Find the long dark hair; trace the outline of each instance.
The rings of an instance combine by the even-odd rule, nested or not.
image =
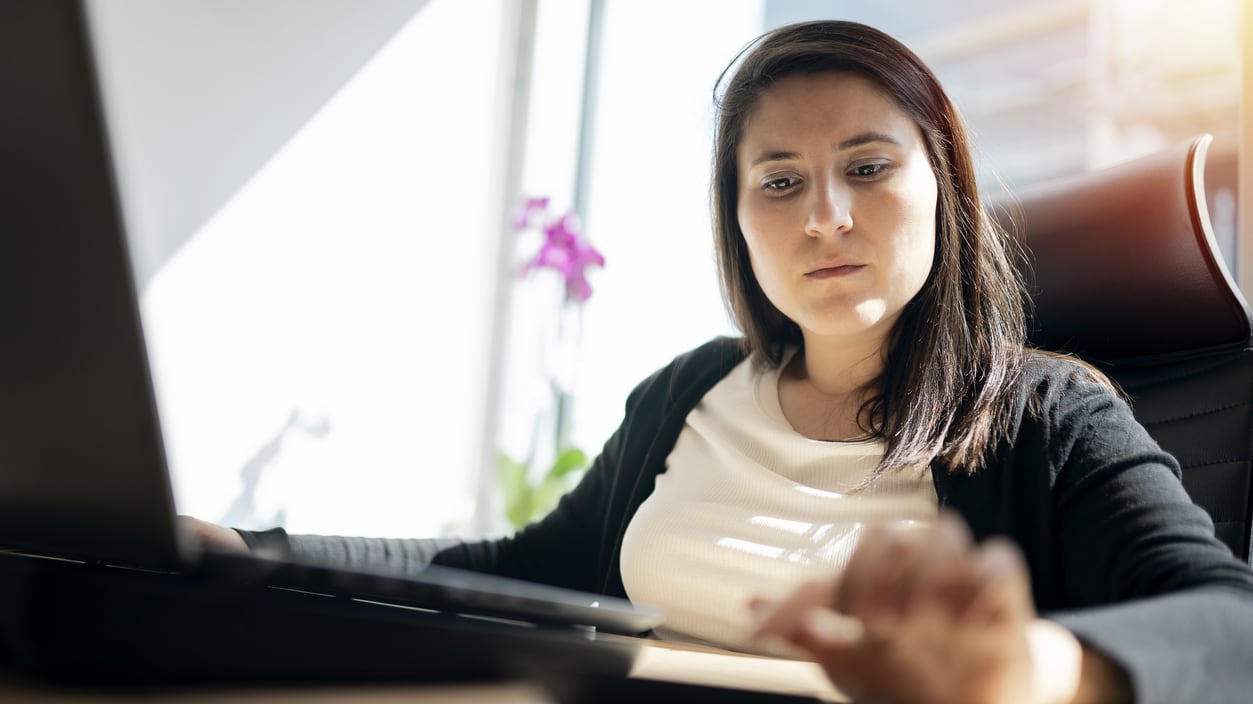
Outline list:
[[[815,21],[786,26],[767,33],[746,47],[721,76],[714,94],[717,113],[712,190],[714,232],[724,300],[744,334],[745,350],[760,367],[778,367],[787,348],[803,344],[800,328],[769,301],[756,281],[737,216],[738,180],[737,151],[746,123],[762,94],[782,77],[836,71],[858,75],[881,87],[920,128],[938,187],[935,254],[930,276],[901,314],[887,349],[885,369],[862,410],[871,427],[862,429],[885,440],[885,454],[874,477],[885,470],[939,460],[949,471],[978,471],[1006,430],[1024,355],[1026,294],[1014,257],[1021,255],[1012,239],[983,212],[963,122],[933,73],[912,51],[890,36],[868,26],[846,21]]]

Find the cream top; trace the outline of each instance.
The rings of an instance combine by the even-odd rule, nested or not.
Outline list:
[[[935,519],[938,502],[929,468],[888,472],[862,491],[850,494],[878,464],[885,449],[880,441],[834,442],[811,440],[794,431],[784,416],[778,398],[779,369],[760,373],[746,360],[712,388],[690,414],[652,493],[631,520],[623,539],[620,566],[626,592],[632,601],[660,606],[667,612],[661,635],[748,650],[758,649],[747,639],[753,622],[746,605],[751,596],[781,597],[806,578],[829,575],[845,567],[861,531],[872,522],[889,522],[907,525]]]

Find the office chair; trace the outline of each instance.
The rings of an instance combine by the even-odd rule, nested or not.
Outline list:
[[[1250,308],[1228,271],[1217,248],[1206,206],[1203,173],[1211,135],[1203,135],[1166,151],[1109,168],[1053,181],[1018,192],[1015,200],[994,201],[988,212],[1022,240],[1026,254],[1024,265],[1034,306],[1029,315],[1030,341],[1039,348],[1073,353],[1107,373],[1127,394],[1138,419],[1163,448],[1180,460],[1183,482],[1193,501],[1207,510],[1215,523],[1217,536],[1244,560],[1249,561],[1253,529],[1253,355]]]

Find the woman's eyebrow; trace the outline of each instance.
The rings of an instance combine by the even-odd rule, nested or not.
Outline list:
[[[868,131],[842,141],[837,146],[837,150],[843,150],[871,143],[882,142],[898,146],[902,146],[900,140],[891,135],[885,133]]]
[[[868,131],[840,142],[837,146],[837,150],[840,151],[872,143],[884,143],[901,146],[901,141],[890,134],[880,132]],[[790,160],[799,158],[799,153],[790,151],[773,151],[762,154],[751,161],[749,167],[751,168],[765,162]]]
[[[782,151],[775,151],[763,154],[757,157],[750,162],[749,167],[754,167],[764,162],[790,160],[799,158],[798,152]]]

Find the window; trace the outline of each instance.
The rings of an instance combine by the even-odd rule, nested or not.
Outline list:
[[[283,0],[264,2],[110,0],[89,6],[142,292],[143,312],[179,512],[246,528],[284,524],[290,531],[414,536],[461,530],[473,510],[481,443],[484,391],[495,277],[491,266],[500,230],[492,193],[498,189],[498,97],[505,5],[441,0],[377,3],[366,13],[354,2]]]

